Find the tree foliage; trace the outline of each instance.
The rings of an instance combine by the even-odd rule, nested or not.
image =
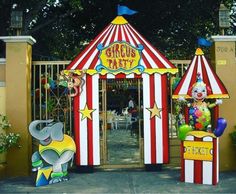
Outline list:
[[[221,0],[177,0],[173,1],[169,0],[73,0],[1,0],[0,7],[1,18],[0,21],[3,27],[0,30],[0,35],[10,35],[14,32],[10,29],[10,14],[13,9],[20,9],[24,11],[24,27],[22,31],[22,35],[32,35],[37,41],[33,48],[34,60],[39,59],[47,60],[62,59],[70,60],[76,55],[101,31],[116,17],[116,10],[117,4],[125,5],[139,12],[134,15],[125,17],[144,37],[170,59],[177,58],[185,59],[191,57],[197,45],[197,37],[208,37],[219,34],[218,17],[218,11]],[[230,8],[234,6],[234,0],[225,0],[224,3]],[[232,22],[231,34],[236,32],[234,22]],[[235,15],[231,18],[236,20]]]

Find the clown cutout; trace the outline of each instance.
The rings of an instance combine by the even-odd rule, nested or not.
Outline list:
[[[215,136],[218,137],[222,135],[227,124],[225,119],[221,118],[218,118],[217,123],[216,129],[212,129],[211,124],[211,114],[210,109],[216,106],[217,105],[222,104],[222,100],[220,99],[216,99],[215,103],[210,104],[205,101],[209,91],[209,89],[206,85],[202,80],[200,74],[198,74],[197,77],[197,82],[190,88],[193,101],[192,103],[188,103],[187,105],[189,108],[189,125],[185,124],[181,125],[179,129],[179,139],[184,140],[188,132],[194,130],[200,130],[209,132],[214,133]],[[185,101],[185,99],[181,98],[178,100]]]

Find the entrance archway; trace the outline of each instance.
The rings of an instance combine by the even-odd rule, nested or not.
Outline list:
[[[111,79],[105,80],[100,79],[99,84],[100,96],[99,94],[100,114],[100,126],[101,168],[122,168],[143,167],[143,121],[142,106],[143,108],[142,99],[142,79]],[[129,100],[132,99],[133,107],[129,107]]]

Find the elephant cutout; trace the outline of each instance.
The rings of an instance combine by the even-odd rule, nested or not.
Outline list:
[[[56,183],[68,180],[68,163],[73,160],[74,154],[76,152],[76,148],[74,140],[69,136],[63,133],[63,123],[59,122],[53,122],[53,120],[36,120],[31,122],[29,126],[29,131],[31,135],[39,141],[39,147],[38,151],[34,152],[32,156],[32,171],[38,171],[36,181],[36,186],[39,186]],[[46,127],[41,127],[43,125]]]

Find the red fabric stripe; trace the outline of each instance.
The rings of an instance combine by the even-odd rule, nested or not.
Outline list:
[[[168,163],[169,161],[169,140],[168,135],[169,131],[168,126],[168,101],[167,103],[168,98],[167,93],[168,95],[167,87],[168,83],[167,82],[167,75],[165,74],[161,76],[161,80],[162,96],[162,113],[163,131],[163,163]]]
[[[126,74],[122,73],[120,73],[116,75],[115,78],[116,79],[125,79],[126,78]]]
[[[151,136],[151,164],[156,164],[156,136],[155,121],[155,117],[151,118],[150,118]],[[154,74],[153,74],[149,76],[150,80],[150,107],[153,108],[155,101],[155,87],[154,78]]]
[[[204,83],[205,83],[207,87],[210,87],[211,91],[208,91],[207,94],[208,95],[212,94],[212,90],[208,75],[206,69],[206,65],[205,67],[203,59],[201,56],[200,60],[201,58],[202,70],[202,79]]]
[[[144,67],[149,69],[152,68],[150,64],[144,55],[142,53],[142,58],[144,63],[146,67]]]
[[[214,107],[213,112],[213,121],[215,122],[212,123],[213,127],[213,129],[215,129],[217,124],[217,121],[219,117],[219,106],[218,105]]]
[[[142,56],[141,56],[146,67],[147,68],[152,68],[151,64],[149,62],[143,53],[142,51]],[[128,28],[128,25],[126,29],[127,29],[127,33],[128,31],[131,38],[132,37],[133,40],[136,45],[136,47],[139,43],[135,41],[134,37],[133,39],[134,34],[131,32],[129,32],[130,30],[130,28]],[[139,40],[140,43],[140,41],[139,38],[136,37],[135,35],[136,39],[138,39]],[[143,45],[145,50],[146,50],[146,49],[145,45]],[[153,60],[155,61],[154,58]]]
[[[136,74],[134,74],[134,78],[139,79],[143,78],[142,77],[141,73],[140,75]]]
[[[111,38],[109,44],[114,42],[114,40],[116,32],[117,31],[119,26],[117,25],[115,25],[115,29],[114,30]]]
[[[195,82],[196,84],[197,78],[197,72],[198,74],[197,70],[199,57],[197,57],[196,61],[194,65],[195,65],[193,71],[191,79],[189,86],[189,89],[187,94],[190,96],[193,94],[191,94],[192,90],[192,87]]]
[[[80,114],[78,110],[79,108],[79,95],[78,95],[74,97],[74,106],[73,104],[74,108],[74,136],[75,136],[74,138],[76,146],[76,150],[75,159],[76,165],[80,166]]]
[[[186,105],[184,108],[185,122],[187,124],[189,124],[189,109]]]
[[[212,184],[215,185],[217,184],[217,173],[220,173],[218,172],[217,171],[217,162],[220,162],[218,161],[217,160],[217,153],[218,155],[217,149],[218,151],[217,143],[217,139],[215,138],[213,138],[213,169]],[[213,126],[213,130],[216,127],[218,118],[219,118],[219,106],[215,106],[214,108],[213,115],[213,122],[214,120]]]
[[[144,47],[149,54],[152,53],[151,55],[152,55],[155,62],[159,61],[158,62],[156,65],[161,65],[156,68],[164,68],[166,67],[158,58],[150,49],[150,47],[154,49],[160,56],[170,67],[171,68],[176,68],[171,62],[154,47],[153,47],[151,43],[144,38],[141,34],[136,34],[137,30],[129,24],[128,25],[129,29],[132,30],[132,34],[136,35],[137,39],[139,39],[140,43],[143,44]],[[143,38],[142,39],[140,38],[139,37],[139,36]],[[147,43],[146,45],[144,42],[144,41]]]
[[[127,27],[127,30],[130,31],[130,35],[133,36],[135,36],[138,41],[141,42],[139,43],[143,45],[145,50],[155,63],[156,66],[158,66],[153,68],[166,68],[165,66],[154,53],[150,50],[149,46],[144,43],[132,29]],[[144,53],[142,51],[142,57],[144,57]],[[150,66],[151,66],[149,62],[148,62]],[[162,58],[164,58],[163,55]],[[159,51],[158,53],[160,54]]]
[[[124,29],[125,36],[126,34],[127,36],[127,42],[129,42],[131,44],[132,41],[134,43],[132,45],[136,47],[137,47],[138,43],[136,42],[132,36],[132,35],[128,30],[129,26],[128,28],[128,25],[125,25],[123,29]],[[130,37],[131,38],[128,38],[128,34]]]
[[[202,166],[203,162],[199,160],[194,160],[194,183],[201,184],[202,184],[203,176],[202,178],[203,174],[202,176],[203,171]],[[201,140],[203,139],[199,138],[194,137],[194,141],[203,141]]]
[[[89,65],[89,69],[94,69],[97,63],[97,62],[99,59],[100,52],[98,51],[92,61],[90,67]],[[104,40],[103,45],[103,47],[106,43],[109,36],[109,33]],[[114,40],[114,36],[115,36],[113,32],[113,40]],[[91,55],[88,54],[89,58]],[[112,42],[114,41],[110,41],[109,43]],[[98,44],[100,43],[99,41]],[[117,28],[116,26],[115,28]],[[116,32],[116,29],[115,30]]]
[[[102,42],[103,46],[104,46],[109,36],[109,33],[113,30],[114,26],[113,26],[111,30],[102,36],[97,43],[93,48],[93,49],[90,50],[85,57],[80,63],[79,65],[83,68],[84,66],[87,62],[95,50],[96,52],[96,54],[93,59],[91,63],[90,65],[89,63],[88,69],[94,69],[95,66],[98,60],[98,57],[100,53],[98,49],[97,50],[97,45],[101,43],[102,39],[106,36],[106,37],[103,43]]]
[[[130,43],[130,41],[128,37],[126,29],[125,30],[124,26],[122,26],[124,34],[126,41],[126,42]],[[133,44],[133,46],[134,46],[134,45]]]
[[[228,92],[224,85],[217,75],[213,69],[211,65],[209,65],[210,68],[212,72],[217,83],[220,88],[222,94],[228,94]]]
[[[103,75],[99,74],[99,78],[102,79],[107,79],[107,75]]]
[[[98,40],[96,39],[100,39],[109,32],[110,29],[107,28],[111,28],[114,26],[110,24],[111,25],[108,25],[98,36],[97,35],[95,39],[91,41],[89,45],[80,53],[77,55],[67,67],[66,70],[67,68],[67,70],[72,68],[73,65],[77,62],[79,58],[81,58],[84,53],[89,49],[90,49],[92,44],[96,41]],[[81,69],[83,68],[79,65],[75,68],[77,69]],[[105,31],[108,30],[108,32],[104,33],[102,37],[100,37],[104,31]],[[97,44],[94,45],[97,46]],[[99,41],[98,42],[99,44]]]
[[[212,184],[215,185],[217,184],[217,172],[218,174],[217,169],[217,161],[218,163],[217,158],[217,153],[218,155],[217,149],[218,151],[217,144],[217,139],[215,138],[213,138],[213,159],[212,163],[213,161],[212,172],[213,172],[212,177]]]
[[[118,41],[122,41],[121,31],[121,27],[119,27],[118,30]]]
[[[180,146],[180,150],[181,164],[181,172],[180,181],[185,182],[185,166],[184,153],[184,149],[183,142],[182,140]]]
[[[187,69],[180,81],[177,86],[175,90],[174,91],[173,95],[178,95],[183,85],[183,83],[185,83],[186,78],[189,73],[190,69],[191,66],[195,64],[192,64],[192,63],[194,59],[193,59]]]
[[[88,134],[88,165],[93,165],[93,132],[92,119],[91,121],[88,117],[87,120],[87,124],[88,130],[87,128]],[[92,100],[92,94],[93,96],[92,89],[92,76],[90,75],[86,75],[86,85],[87,97],[86,97],[87,99],[87,103],[88,109],[93,109]]]

